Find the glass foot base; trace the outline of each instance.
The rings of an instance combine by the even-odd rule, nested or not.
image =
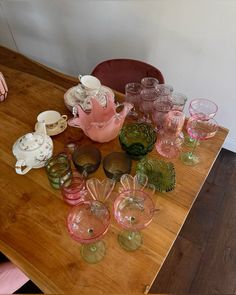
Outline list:
[[[127,251],[134,251],[138,249],[142,244],[142,237],[140,233],[141,232],[123,231],[118,235],[118,241],[121,247]]]
[[[102,260],[105,255],[106,251],[104,242],[102,241],[100,241],[95,243],[86,245],[82,245],[81,250],[81,255],[83,259],[87,262],[91,264],[97,263]]]
[[[193,166],[199,163],[199,161],[200,161],[198,156],[194,154],[191,153],[193,152],[185,152],[187,153],[182,153],[180,157],[182,162],[186,165]]]

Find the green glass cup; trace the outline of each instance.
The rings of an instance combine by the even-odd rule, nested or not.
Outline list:
[[[119,135],[119,139],[122,149],[133,159],[138,160],[152,151],[157,138],[157,135],[155,130],[151,124],[145,123],[132,123],[125,125],[121,130]]]
[[[72,173],[70,161],[67,156],[66,154],[59,154],[57,155],[52,157],[47,161],[45,165],[46,171],[49,181],[51,185],[54,189],[60,189],[62,184],[66,181],[72,177]]]

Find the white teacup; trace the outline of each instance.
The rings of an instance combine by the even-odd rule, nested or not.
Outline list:
[[[40,123],[45,123],[46,130],[47,129],[53,129],[57,128],[58,125],[61,121],[62,120],[66,121],[67,119],[67,115],[62,115],[58,112],[53,110],[46,110],[48,111],[41,112],[37,117],[37,121]]]
[[[84,92],[86,96],[95,95],[99,92],[101,85],[100,80],[95,77],[91,75],[85,75],[83,76],[79,75],[80,83],[81,83],[80,86],[81,90],[80,91]]]

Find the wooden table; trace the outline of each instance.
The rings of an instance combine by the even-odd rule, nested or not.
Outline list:
[[[118,293],[123,294],[135,293],[140,294],[147,292],[161,267],[177,236],[221,148],[228,131],[221,127],[215,137],[202,143],[197,149],[201,157],[201,163],[194,167],[185,166],[178,159],[174,161],[176,172],[177,185],[174,191],[167,193],[157,193],[158,203],[160,210],[149,227],[143,231],[143,244],[140,249],[132,253],[122,250],[117,243],[117,235],[120,230],[114,220],[108,233],[104,238],[107,248],[105,259],[96,265],[89,265],[82,260],[80,254],[80,245],[71,239],[66,229],[65,222],[70,206],[63,202],[59,191],[51,189],[44,169],[34,169],[24,176],[18,175],[14,171],[15,159],[11,153],[12,146],[16,139],[24,134],[33,130],[37,114],[45,109],[54,109],[64,114],[71,115],[64,106],[63,95],[66,90],[77,83],[76,79],[62,75],[5,48],[0,47],[0,68],[6,79],[9,89],[7,100],[0,104],[0,166],[1,170],[0,179],[0,251],[6,255],[28,275],[45,293],[110,294]],[[80,129],[69,127],[64,133],[53,137],[54,147],[54,154],[62,151],[65,142],[75,139],[82,143],[89,142]],[[120,147],[117,139],[109,143],[103,144],[94,143],[105,155],[111,151],[119,151]],[[101,179],[105,177],[101,166],[94,176]],[[152,156],[159,157],[154,149]],[[132,163],[134,172],[136,163]]]

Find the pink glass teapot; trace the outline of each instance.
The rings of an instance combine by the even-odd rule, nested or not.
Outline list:
[[[117,106],[116,106],[112,97],[107,97],[107,106],[103,107],[95,98],[91,98],[91,106],[92,104],[91,112],[89,113],[84,112],[82,108],[78,104],[77,109],[77,116],[69,120],[68,123],[71,126],[81,128],[88,137],[93,140],[101,143],[108,142],[112,140],[117,137],[120,130],[124,122],[125,118],[129,112],[133,107],[133,105],[124,101],[123,105],[123,110],[117,114],[116,110]]]

